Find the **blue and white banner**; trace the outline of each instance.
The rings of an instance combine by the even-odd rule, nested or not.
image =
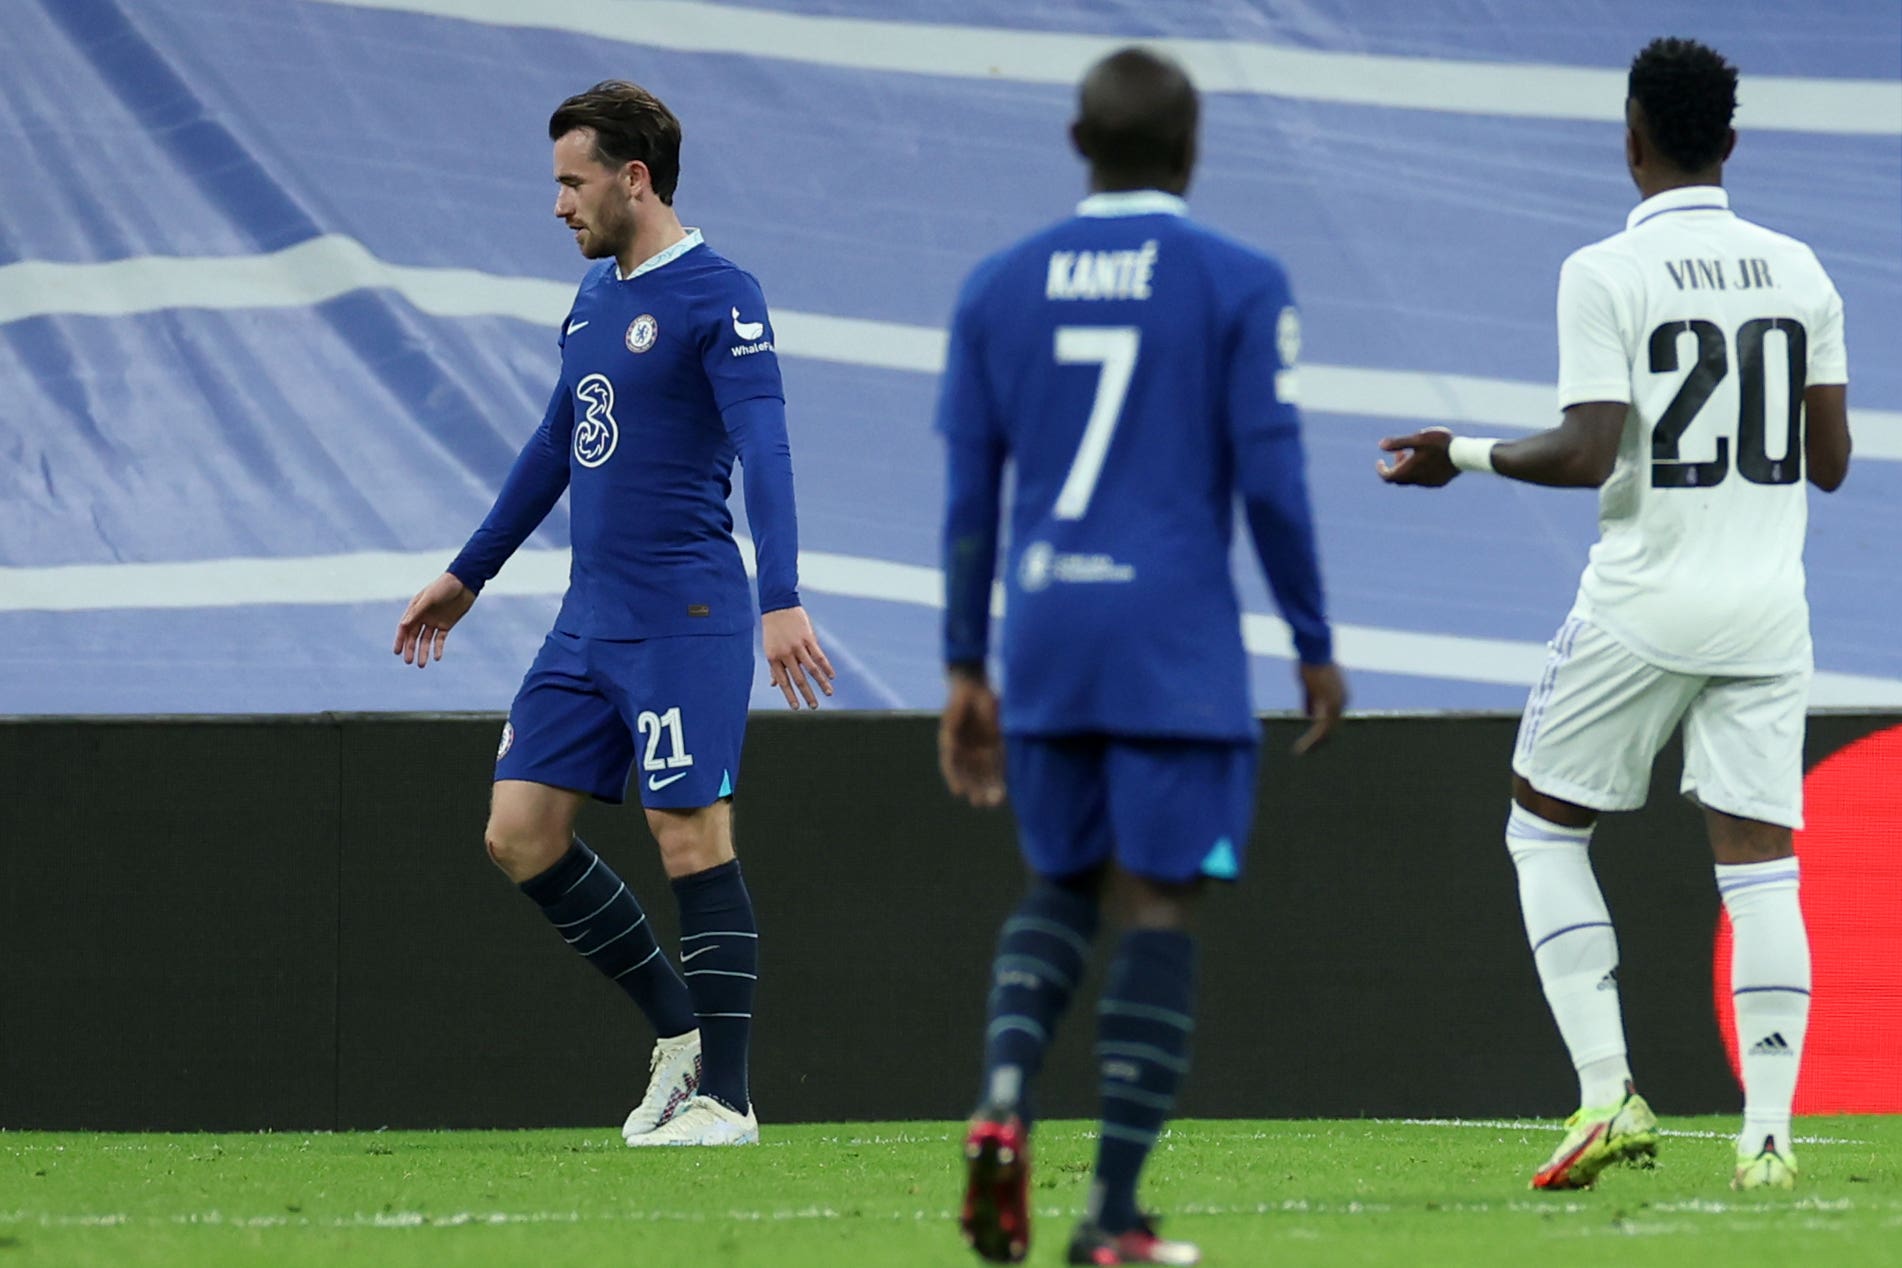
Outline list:
[[[501,709],[550,621],[565,575],[566,518],[559,510],[454,633],[442,664],[406,671],[387,649],[402,602],[439,571],[481,516],[540,411],[556,368],[555,329],[584,265],[554,216],[545,118],[568,93],[614,75],[658,91],[686,126],[679,210],[766,287],[785,370],[799,487],[806,602],[841,673],[839,704],[913,709],[938,703],[936,541],[941,459],[928,423],[954,289],[979,256],[1073,207],[1083,179],[1064,138],[1077,74],[1097,55],[1133,38],[1163,44],[1187,63],[1208,95],[1194,214],[1285,259],[1304,311],[1302,390],[1324,565],[1359,708],[1517,708],[1596,535],[1593,497],[1473,480],[1440,495],[1384,488],[1372,476],[1375,438],[1423,422],[1509,433],[1555,422],[1553,292],[1561,259],[1620,227],[1634,196],[1621,159],[1624,64],[1661,32],[1706,38],[1743,66],[1739,148],[1726,175],[1739,213],[1811,242],[1846,298],[1858,464],[1840,494],[1815,498],[1808,555],[1822,705],[1901,704],[1902,362],[1902,74],[1892,0],[1847,0],[1815,10],[1660,0],[1637,8],[1518,0],[1139,0],[1027,7],[1000,0],[766,0],[751,7],[639,0],[12,0],[0,12],[0,713]],[[1291,704],[1288,642],[1248,556],[1238,551],[1261,705]]]

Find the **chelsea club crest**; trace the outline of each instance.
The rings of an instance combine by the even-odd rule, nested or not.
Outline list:
[[[658,327],[656,319],[650,314],[644,313],[634,319],[626,330],[625,343],[629,351],[637,354],[644,353],[653,347],[657,337]]]

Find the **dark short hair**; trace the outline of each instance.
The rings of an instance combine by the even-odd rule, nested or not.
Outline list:
[[[1628,80],[1628,94],[1642,109],[1645,133],[1666,158],[1683,172],[1698,172],[1723,159],[1736,106],[1738,71],[1713,49],[1692,39],[1664,38],[1653,41],[1632,60]]]
[[[653,190],[663,204],[671,205],[678,182],[682,130],[679,121],[657,97],[639,85],[626,80],[607,80],[567,99],[551,115],[548,126],[549,140],[556,140],[578,128],[593,129],[596,160],[606,166],[616,167],[638,160],[647,166]]]
[[[1148,48],[1130,47],[1113,52],[1092,66],[1080,86],[1077,140],[1085,156],[1099,169],[1130,172],[1167,170],[1185,164],[1193,152],[1200,105],[1192,82],[1177,62]]]

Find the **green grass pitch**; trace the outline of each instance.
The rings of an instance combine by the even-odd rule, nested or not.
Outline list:
[[[626,1150],[613,1131],[182,1135],[0,1133],[0,1265],[174,1266],[363,1264],[391,1268],[473,1265],[972,1265],[951,1223],[960,1188],[959,1124],[935,1123],[768,1126],[762,1147],[732,1150]],[[1533,1194],[1524,1185],[1556,1141],[1556,1128],[1543,1124],[1356,1121],[1187,1121],[1174,1126],[1152,1161],[1144,1197],[1167,1216],[1168,1231],[1200,1242],[1210,1265],[1526,1265],[1575,1262],[1632,1265],[1902,1265],[1902,1117],[1807,1118],[1799,1124],[1804,1185],[1794,1194],[1732,1194],[1728,1189],[1731,1119],[1671,1120],[1656,1171],[1614,1170],[1591,1193]],[[1095,1141],[1086,1123],[1045,1123],[1036,1137],[1036,1238],[1029,1261],[1055,1265],[1084,1193]]]

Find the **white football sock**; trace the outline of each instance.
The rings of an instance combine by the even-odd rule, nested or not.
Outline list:
[[[1505,839],[1516,869],[1527,935],[1550,1008],[1580,1077],[1580,1107],[1604,1107],[1622,1101],[1630,1076],[1616,976],[1618,948],[1608,912],[1591,867],[1588,851],[1592,828],[1567,828],[1547,821],[1513,803]]]
[[[1733,931],[1732,980],[1734,1016],[1745,1091],[1745,1115],[1739,1149],[1753,1153],[1762,1147],[1765,1136],[1774,1136],[1780,1145],[1788,1148],[1791,1111],[1808,1021],[1811,980],[1810,948],[1799,902],[1799,869],[1796,857],[1760,863],[1715,866],[1717,882]]]

